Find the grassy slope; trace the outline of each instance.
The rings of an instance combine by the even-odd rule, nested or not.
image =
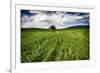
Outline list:
[[[52,31],[44,29],[21,29],[21,62],[23,63],[27,62],[25,63],[33,62],[50,61],[56,61],[73,60],[85,60],[89,59],[89,28],[87,27],[72,27],[70,28],[59,30]]]

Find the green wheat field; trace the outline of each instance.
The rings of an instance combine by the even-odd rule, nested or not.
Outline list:
[[[64,29],[57,29],[52,31],[52,30],[47,29],[43,29],[27,28],[21,28],[21,63],[25,63],[38,62],[42,62],[59,61],[67,61],[84,60],[89,60],[90,57],[89,52],[90,51],[89,46],[89,26],[78,26],[76,27],[72,27]]]

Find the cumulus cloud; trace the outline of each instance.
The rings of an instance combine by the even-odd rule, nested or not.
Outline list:
[[[59,28],[64,28],[68,27],[68,26],[70,22],[74,22],[73,23],[74,26],[75,24],[74,23],[78,22],[76,23],[79,24],[77,23],[83,20],[81,19],[83,19],[87,21],[88,21],[89,15],[90,14],[78,15],[78,13],[74,14],[70,14],[66,12],[54,11],[37,11],[29,10],[29,13],[25,14],[22,16],[21,17],[21,27],[24,28],[46,28],[46,29],[50,27],[48,26],[54,25],[56,28],[61,29]],[[34,15],[29,16],[30,13]],[[86,20],[85,18],[86,18],[88,19]]]

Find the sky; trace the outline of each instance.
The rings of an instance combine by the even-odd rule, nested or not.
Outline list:
[[[58,11],[46,11],[32,10],[21,10],[21,28],[40,28],[47,29],[51,26],[53,25],[57,28],[55,29],[61,29],[70,27],[75,26],[88,26],[89,24],[89,13],[79,12],[72,12]]]

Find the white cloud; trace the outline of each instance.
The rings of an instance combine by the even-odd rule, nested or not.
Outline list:
[[[31,10],[28,12],[33,13],[41,13],[41,11],[35,11]]]
[[[53,13],[50,15],[48,15],[48,13],[44,11],[30,11],[30,13],[35,13],[37,14],[29,17],[26,15],[25,14],[22,18],[21,16],[21,22],[22,20],[21,24],[22,28],[49,28],[49,26],[54,25],[56,28],[61,29],[59,28],[64,28],[68,25],[65,26],[65,23],[74,21],[78,19],[81,19],[89,15],[80,16],[76,15],[67,14],[64,12],[57,12]]]
[[[43,21],[48,19],[48,16],[47,15],[43,13],[40,13],[36,15],[34,21]]]
[[[27,15],[24,15],[24,17],[23,15],[21,19],[22,23],[23,23],[28,21],[29,19]]]

